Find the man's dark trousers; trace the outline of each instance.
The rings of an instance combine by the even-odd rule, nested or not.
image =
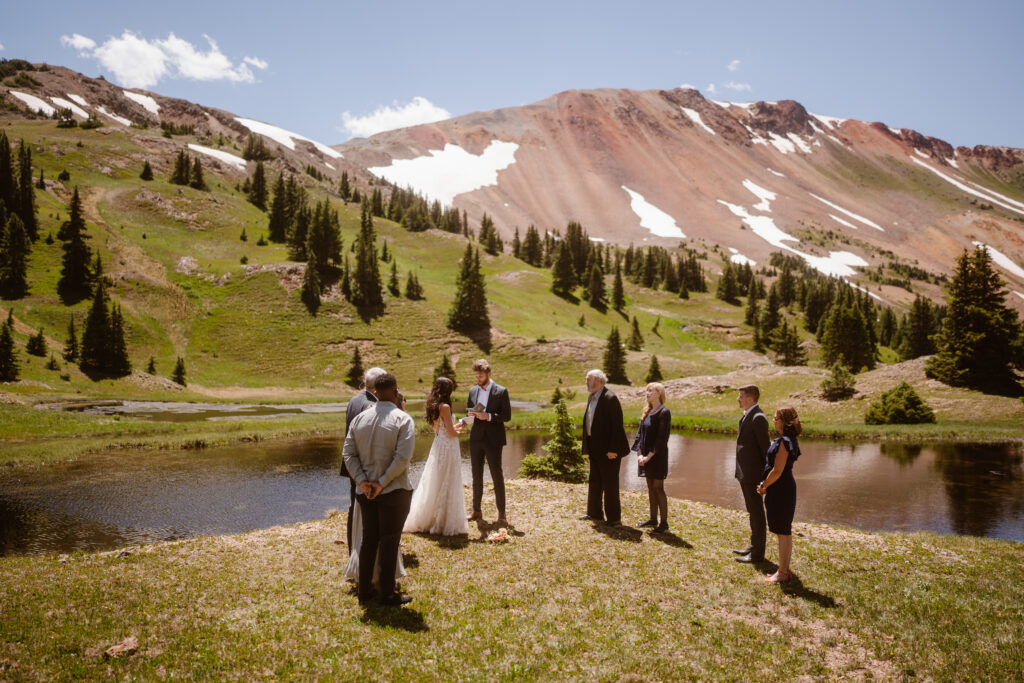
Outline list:
[[[363,535],[359,553],[359,580],[358,587],[360,600],[368,600],[372,592],[372,581],[375,563],[379,552],[380,574],[380,596],[385,598],[394,594],[395,572],[402,531],[410,509],[412,491],[405,489],[397,489],[385,494],[380,494],[371,501],[361,494],[357,495],[356,500],[362,514]]]
[[[495,502],[499,517],[505,518],[505,487],[501,459],[503,446],[490,443],[484,438],[470,441],[470,449],[473,486],[473,496],[472,503],[474,511],[481,511],[483,491],[483,468],[486,460],[494,487],[495,497]]]
[[[590,467],[587,512],[588,516],[598,519],[604,519],[611,523],[617,523],[621,521],[621,505],[619,493],[619,481],[621,462],[621,458],[610,459],[603,453],[589,456]],[[604,509],[602,512],[602,494],[604,501]]]

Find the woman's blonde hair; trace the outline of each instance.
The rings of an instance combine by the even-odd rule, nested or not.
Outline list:
[[[783,424],[782,435],[789,437],[794,437],[799,436],[802,432],[802,425],[796,410],[792,407],[787,406],[777,409],[775,413],[775,417],[779,418]]]
[[[647,390],[654,388],[658,394],[660,403],[664,405],[666,401],[666,395],[664,385],[660,383],[654,382],[646,385],[645,390],[645,395]],[[651,409],[651,407],[649,399],[646,403],[641,416],[641,420],[645,418],[649,413]]]

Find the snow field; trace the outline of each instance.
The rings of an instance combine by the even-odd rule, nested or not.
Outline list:
[[[630,207],[640,219],[640,226],[646,228],[653,234],[662,237],[670,237],[685,238],[685,235],[678,226],[673,217],[651,204],[640,194],[623,185],[622,189],[628,193],[631,199]]]

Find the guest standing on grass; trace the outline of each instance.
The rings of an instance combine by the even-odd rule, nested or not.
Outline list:
[[[383,369],[376,366],[365,371],[363,378],[363,391],[349,400],[346,409],[346,424],[345,435],[347,436],[354,418],[363,411],[372,407],[377,401],[374,385],[375,380],[387,372]],[[347,517],[347,543],[351,557],[353,550],[353,519],[355,511],[356,481],[349,475],[343,459],[340,469],[340,476],[350,478],[350,504]]]
[[[589,394],[583,425],[582,442],[582,451],[589,456],[590,469],[587,508],[587,514],[580,518],[596,521],[604,520],[609,526],[616,527],[621,525],[621,507],[619,491],[619,474],[622,457],[629,453],[629,444],[624,429],[621,405],[617,396],[606,387],[607,377],[603,371],[596,369],[587,372],[586,383]]]
[[[655,532],[667,532],[669,528],[667,517],[667,498],[664,486],[668,471],[668,442],[671,426],[671,413],[665,405],[665,389],[661,383],[649,383],[645,389],[646,403],[641,416],[641,421],[632,448],[637,454],[639,476],[646,478],[650,508],[649,518],[638,525],[642,527],[653,527]]]
[[[739,422],[736,452],[735,477],[739,481],[749,519],[751,532],[749,546],[745,549],[732,551],[737,555],[736,561],[746,563],[759,563],[764,561],[766,538],[766,521],[763,501],[757,490],[758,484],[762,480],[767,449],[770,443],[768,419],[758,406],[759,390],[754,384],[740,387],[738,394],[738,403],[744,413]]]
[[[765,577],[766,581],[775,583],[788,581],[793,578],[790,566],[793,545],[791,528],[796,506],[796,484],[792,473],[793,465],[800,455],[798,437],[802,431],[802,426],[796,410],[791,407],[784,407],[777,410],[774,416],[774,428],[780,435],[771,444],[767,452],[767,460],[764,470],[764,478],[757,490],[764,498],[768,527],[771,532],[777,535],[779,550],[779,566],[776,572]]]
[[[385,605],[405,605],[410,599],[395,592],[395,577],[402,531],[410,506],[412,490],[408,475],[408,466],[413,454],[415,437],[413,418],[397,407],[397,382],[394,376],[386,373],[377,379],[375,385],[378,401],[372,408],[356,416],[346,437],[343,451],[346,467],[359,488],[356,499],[362,521],[362,539],[359,549],[358,595],[360,604],[368,604],[372,598],[372,582],[375,566],[379,565],[380,602]]]

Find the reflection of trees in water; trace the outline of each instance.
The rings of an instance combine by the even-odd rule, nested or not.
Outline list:
[[[949,502],[949,514],[952,527],[956,533],[985,536],[1008,515],[1019,513],[1024,507],[1024,494],[1022,466],[1024,456],[1020,444],[960,444],[946,443],[935,446],[935,467],[943,477]]]
[[[0,498],[0,556],[36,552],[40,550],[66,552],[82,549],[113,547],[124,542],[124,537],[113,527],[85,520],[76,519],[58,512],[47,510],[41,505],[15,499]]]
[[[902,466],[908,466],[914,463],[921,453],[923,447],[919,444],[910,444],[887,442],[882,442],[880,446],[880,454],[893,460]]]

